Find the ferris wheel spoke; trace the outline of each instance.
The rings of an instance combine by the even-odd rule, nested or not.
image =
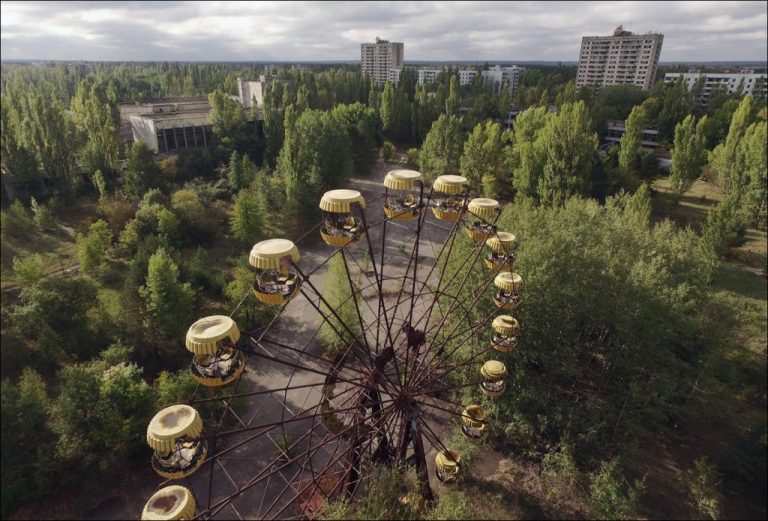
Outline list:
[[[483,321],[478,324],[474,325],[458,334],[455,334],[455,328],[449,334],[448,338],[441,343],[436,352],[431,345],[422,362],[428,365],[432,364],[437,356],[442,352],[446,360],[450,360],[456,352],[464,346],[469,340],[474,338],[475,330],[483,328],[494,315],[488,315]],[[493,348],[489,346],[485,349],[481,350],[473,355],[469,360],[457,364],[457,367],[466,364],[484,354],[488,353]],[[454,345],[450,352],[444,354],[445,347],[452,341],[466,333],[472,333]],[[448,374],[451,371],[447,371],[442,374]],[[431,358],[427,361],[428,356]]]
[[[447,259],[449,259],[455,243],[459,226],[464,213],[464,209],[462,209],[459,219],[455,222],[448,239],[443,245],[440,252],[431,267],[427,276],[423,279],[420,291],[426,287],[433,272],[440,262],[442,255],[445,250],[446,245],[450,242],[444,262],[447,266]],[[445,270],[440,270],[440,276],[434,294],[439,294],[443,274]],[[434,301],[429,308],[427,320],[426,320],[425,324],[429,324],[429,316],[431,316],[431,311],[434,306]],[[406,357],[405,378],[406,382],[408,379],[407,375],[408,369],[408,357]],[[395,338],[399,337],[399,333],[398,331]],[[414,270],[414,280],[416,277],[416,273]],[[405,285],[405,279],[402,284]]]
[[[439,450],[446,450],[448,449],[445,444],[441,441],[439,437],[432,429],[427,421],[421,421],[420,424],[425,429],[421,431],[433,447]]]
[[[246,483],[239,488],[235,493],[221,500],[197,516],[198,518],[210,512],[211,517],[215,515],[233,498],[237,495],[239,495],[293,463],[300,458],[313,455],[330,442],[343,436],[354,429],[358,428],[358,425],[352,425],[333,435],[327,436],[319,443],[309,448],[302,453],[278,466],[273,468],[267,472],[269,465]],[[312,431],[310,430],[293,443],[288,449],[295,447],[298,443],[309,435]],[[280,460],[273,460],[273,463]]]
[[[427,359],[428,356],[430,365],[434,361],[434,357],[437,356],[437,352],[441,352],[447,343],[447,341],[441,342],[439,350],[433,351],[434,343],[434,338],[432,343],[429,347],[425,356],[421,361],[421,366]],[[489,278],[486,282],[481,291],[468,307],[474,309],[480,297],[494,278]],[[449,308],[448,312],[446,312],[435,329],[439,330],[443,325],[451,313],[452,308]],[[455,332],[459,325],[458,322],[448,335],[449,339]],[[451,354],[455,353],[457,351],[458,347],[453,350]],[[490,315],[484,320],[486,321],[490,319]],[[430,352],[434,353],[430,356]]]
[[[326,436],[320,443],[308,449],[303,453],[293,458],[289,461],[277,467],[274,465],[276,461],[281,461],[274,459],[269,462],[264,469],[255,476],[245,485],[240,487],[232,494],[218,502],[213,507],[209,506],[205,511],[200,513],[197,517],[198,518],[210,512],[212,517],[228,504],[234,497],[241,494],[248,489],[254,486],[265,479],[269,478],[280,471],[287,466],[293,463],[299,458],[310,454],[314,455],[318,450],[322,448],[329,442],[342,436],[350,430],[358,426],[354,425],[349,428],[343,430],[339,433],[330,437]],[[313,432],[310,430],[304,434],[295,442],[288,449],[295,447],[300,442]],[[266,475],[264,473],[270,470]]]
[[[371,358],[371,354],[366,347],[354,333],[349,326],[340,318],[338,314],[317,289],[312,282],[305,278],[299,267],[292,263],[294,267],[318,297],[322,303],[334,317],[338,324],[346,330],[346,331],[359,347],[365,351],[369,361],[372,362]],[[319,306],[308,297],[304,288],[305,284],[302,284],[301,292],[306,296],[309,302],[340,338],[345,338],[337,329],[333,321],[330,321]],[[352,352],[365,366],[365,362],[359,357],[359,353],[353,349]]]

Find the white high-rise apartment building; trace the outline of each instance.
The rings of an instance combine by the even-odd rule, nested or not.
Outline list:
[[[701,94],[701,104],[706,105],[713,90],[721,86],[726,93],[733,94],[741,89],[741,94],[745,96],[748,95],[765,98],[768,94],[768,82],[766,73],[755,73],[752,71],[743,71],[740,73],[704,73],[692,71],[688,73],[666,73],[664,79],[665,83],[671,83],[681,77],[687,82],[689,91],[703,75],[706,79]]]
[[[375,43],[361,43],[361,72],[370,76],[376,81],[378,85],[382,85],[388,80],[389,70],[402,68],[404,63],[404,44],[401,42],[390,42],[386,40],[382,40],[376,37]]]
[[[508,83],[510,93],[514,94],[517,89],[520,75],[524,69],[515,65],[503,67],[499,65],[495,65],[487,70],[481,71],[481,76],[487,80],[492,90],[496,93],[500,93],[502,88],[502,84]]]
[[[583,36],[576,80],[576,87],[591,85],[603,86],[625,84],[635,85],[648,91],[654,83],[663,40],[663,34],[636,35],[618,26],[612,36]]]

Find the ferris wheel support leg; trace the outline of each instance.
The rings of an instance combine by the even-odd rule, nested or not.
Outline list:
[[[429,504],[433,504],[435,500],[433,492],[430,485],[422,436],[420,422],[414,421],[412,428],[414,431],[412,440],[414,451],[414,455],[416,466],[416,471],[419,478],[422,498]]]

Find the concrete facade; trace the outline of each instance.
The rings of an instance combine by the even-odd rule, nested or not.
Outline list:
[[[436,81],[438,77],[443,71],[440,69],[418,69],[417,73],[418,75],[418,85],[424,85]]]
[[[626,84],[634,85],[648,91],[655,81],[658,63],[663,41],[663,35],[650,33],[643,35],[635,35],[619,26],[612,36],[584,36],[582,42],[576,80],[576,88],[588,85],[604,86]]]
[[[497,65],[481,72],[481,76],[488,81],[491,90],[496,93],[501,93],[502,85],[506,83],[509,87],[510,93],[514,94],[517,90],[519,82],[519,77],[524,69],[515,65],[502,67],[503,66]]]
[[[242,106],[247,109],[251,109],[255,100],[257,107],[263,107],[263,98],[266,85],[266,82],[263,75],[259,81],[245,81],[239,77],[237,78],[238,90],[238,99]]]
[[[621,138],[626,130],[626,124],[624,120],[608,120],[606,123],[606,127],[607,131],[604,138],[607,143],[614,144],[619,144]],[[659,147],[658,130],[654,128],[643,128],[641,136],[641,144],[643,148],[650,149],[654,149]]]
[[[459,70],[459,85],[462,86],[469,85],[479,73],[477,70]]]
[[[141,141],[156,153],[174,153],[183,149],[207,148],[213,143],[214,137],[209,120],[210,106],[206,99],[184,102],[162,102],[132,106],[126,105],[120,107],[122,124],[129,126],[131,141]],[[245,116],[255,133],[258,124],[249,109],[243,108]]]
[[[402,69],[398,68],[388,69],[388,74],[387,81],[388,81],[392,82],[395,86],[399,85],[400,74],[401,74]]]
[[[401,42],[390,42],[386,40],[382,40],[377,37],[374,43],[361,43],[361,72],[373,78],[379,86],[383,85],[388,79],[389,70],[402,68],[404,64],[404,44]]]
[[[681,77],[687,82],[689,90],[703,77],[707,77],[702,90],[700,101],[703,105],[707,104],[710,95],[714,89],[722,88],[729,94],[733,94],[741,90],[742,96],[751,95],[765,99],[768,94],[768,81],[766,73],[754,73],[750,71],[745,71],[740,73],[703,73],[699,72],[679,73],[666,73],[664,79],[665,83],[671,83]]]

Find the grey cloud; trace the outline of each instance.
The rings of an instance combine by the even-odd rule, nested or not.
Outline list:
[[[284,2],[271,2],[207,4],[203,2],[3,2],[2,7],[2,58],[121,60],[357,60],[361,41],[371,41],[376,36],[405,42],[406,59],[479,60],[576,60],[582,35],[609,34],[619,23],[639,34],[651,30],[665,33],[661,61],[766,60],[766,2]],[[117,10],[125,16],[94,22]],[[192,27],[178,35],[178,27]]]

